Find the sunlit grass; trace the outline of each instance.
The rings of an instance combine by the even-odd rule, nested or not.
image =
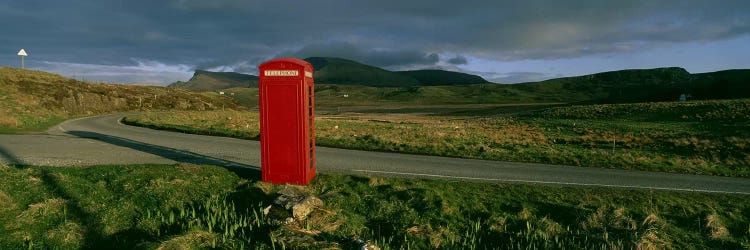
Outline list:
[[[307,249],[356,248],[359,240],[372,242],[384,249],[678,249],[692,248],[737,249],[750,247],[750,203],[745,195],[714,194],[620,189],[500,184],[321,174],[306,187],[261,183],[255,170],[228,170],[220,167],[187,165],[150,165],[146,166],[103,166],[67,168],[0,166],[0,249],[94,248],[101,249],[160,249],[211,248],[234,249]],[[263,210],[277,196],[291,191],[321,198],[324,205],[304,220],[290,222],[272,213],[265,215]]]
[[[730,100],[680,103],[653,103],[562,107],[518,115],[488,116],[435,116],[404,114],[366,114],[320,115],[316,121],[317,145],[355,149],[511,161],[548,163],[580,166],[733,176],[750,176],[750,117],[750,100]],[[188,112],[150,113],[124,119],[130,124],[195,133],[228,136],[249,139],[259,139],[258,112],[220,112]]]
[[[238,104],[229,98],[221,96],[213,96],[188,92],[183,90],[152,86],[144,86],[124,85],[79,81],[43,71],[28,70],[0,67],[0,133],[19,133],[43,131],[56,124],[66,119],[90,115],[122,112],[156,110],[194,110],[239,109]]]

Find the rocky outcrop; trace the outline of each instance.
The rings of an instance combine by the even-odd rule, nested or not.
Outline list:
[[[287,247],[304,249],[307,248],[336,248],[335,243],[324,242],[316,240],[315,236],[325,233],[335,231],[345,222],[344,218],[334,211],[324,210],[324,202],[319,198],[309,193],[304,187],[290,186],[286,186],[278,192],[279,196],[274,200],[273,204],[264,209],[264,214],[281,226],[274,232],[276,242],[281,242]]]
[[[69,97],[65,97],[60,100],[61,107],[66,112],[72,114],[89,114],[102,113],[116,111],[125,111],[129,109],[128,100],[125,98],[112,97],[93,93],[73,93],[71,92]]]

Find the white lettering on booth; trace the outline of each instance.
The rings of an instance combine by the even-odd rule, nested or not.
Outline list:
[[[264,73],[265,76],[297,76],[299,75],[299,71],[295,70],[265,70]]]

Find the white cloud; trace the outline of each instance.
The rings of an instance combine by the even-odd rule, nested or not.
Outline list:
[[[240,61],[233,64],[227,65],[221,65],[213,67],[207,68],[204,70],[215,72],[234,72],[250,74],[256,74],[257,72],[257,65],[254,65],[246,61]]]
[[[184,81],[188,79],[192,76],[194,67],[189,65],[181,64],[172,65],[152,60],[136,59],[131,59],[136,65],[110,65],[88,64],[47,61],[43,61],[40,67],[41,70],[53,72],[69,77],[81,80],[94,81],[102,81],[116,83],[138,84],[159,85],[165,85],[177,81]]]
[[[487,72],[485,73],[479,73],[482,75],[488,80],[492,82],[507,84],[542,81],[545,80],[560,77],[563,75],[551,75],[546,73],[536,72],[513,72],[503,73]]]

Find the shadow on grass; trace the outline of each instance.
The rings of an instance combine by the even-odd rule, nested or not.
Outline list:
[[[67,192],[63,186],[59,184],[54,175],[50,171],[43,169],[40,176],[42,183],[49,192],[55,197],[60,197],[67,201],[66,206],[69,212],[68,214],[75,218],[73,220],[77,222],[85,228],[84,241],[84,248],[90,248],[96,245],[101,245],[102,242],[107,242],[101,233],[104,227],[93,215],[88,213],[80,206],[80,202]]]
[[[260,180],[261,175],[260,171],[260,167],[226,160],[214,157],[202,155],[187,151],[161,146],[144,143],[124,138],[86,131],[68,131],[67,134],[83,138],[95,139],[103,142],[118,146],[132,149],[166,158],[177,162],[201,165],[212,165],[224,167],[238,175],[239,177],[252,180]]]
[[[20,159],[14,154],[10,152],[5,148],[1,146],[0,147],[0,160],[2,160],[9,165],[17,167],[17,168],[24,165],[27,165],[24,161]]]
[[[114,145],[128,148],[155,155],[179,162],[201,165],[211,165],[223,167],[234,173],[241,178],[250,180],[251,182],[238,186],[235,191],[229,194],[227,201],[233,202],[237,207],[239,212],[245,209],[253,210],[260,204],[268,204],[276,197],[267,194],[259,188],[252,185],[252,181],[258,181],[261,179],[260,167],[226,160],[182,150],[161,146],[144,143],[124,138],[92,132],[82,131],[69,131],[68,134],[83,138],[93,139]],[[119,249],[130,248],[127,245],[146,240],[157,242],[164,237],[155,237],[149,233],[133,228],[132,228],[104,238],[101,236],[92,236],[92,240],[86,242],[98,246],[104,246],[114,249]],[[173,231],[166,234],[178,235],[183,232]],[[80,218],[93,218],[82,213]],[[59,194],[64,198],[71,198],[63,194]]]
[[[39,170],[38,174],[39,182],[51,197],[57,197],[66,200],[67,220],[74,222],[82,227],[84,233],[80,243],[83,249],[141,249],[159,246],[166,239],[186,233],[184,229],[172,228],[161,228],[166,230],[161,236],[152,232],[143,230],[135,226],[140,216],[133,217],[132,226],[109,235],[103,233],[108,225],[95,211],[88,210],[83,199],[90,199],[86,196],[81,196],[75,188],[71,188],[55,167],[34,167]],[[257,166],[235,162],[175,149],[97,133],[80,131],[71,131],[67,133],[76,137],[92,139],[118,146],[132,149],[166,158],[177,162],[204,165],[211,165],[223,167],[240,177],[250,181],[237,186],[226,198],[228,202],[232,202],[237,206],[238,212],[245,211],[256,211],[261,204],[270,204],[276,195],[270,195],[254,185],[255,181],[259,181],[261,174]],[[28,164],[5,147],[0,147],[0,161],[20,169],[27,168]],[[252,231],[252,239],[258,239],[260,243],[265,243],[270,228],[263,228]],[[55,247],[49,244],[42,241],[42,246]],[[90,177],[92,182],[96,182],[97,177]],[[157,209],[159,208],[144,207],[143,209]],[[200,213],[211,213],[202,209]],[[197,202],[202,205],[202,200]]]

